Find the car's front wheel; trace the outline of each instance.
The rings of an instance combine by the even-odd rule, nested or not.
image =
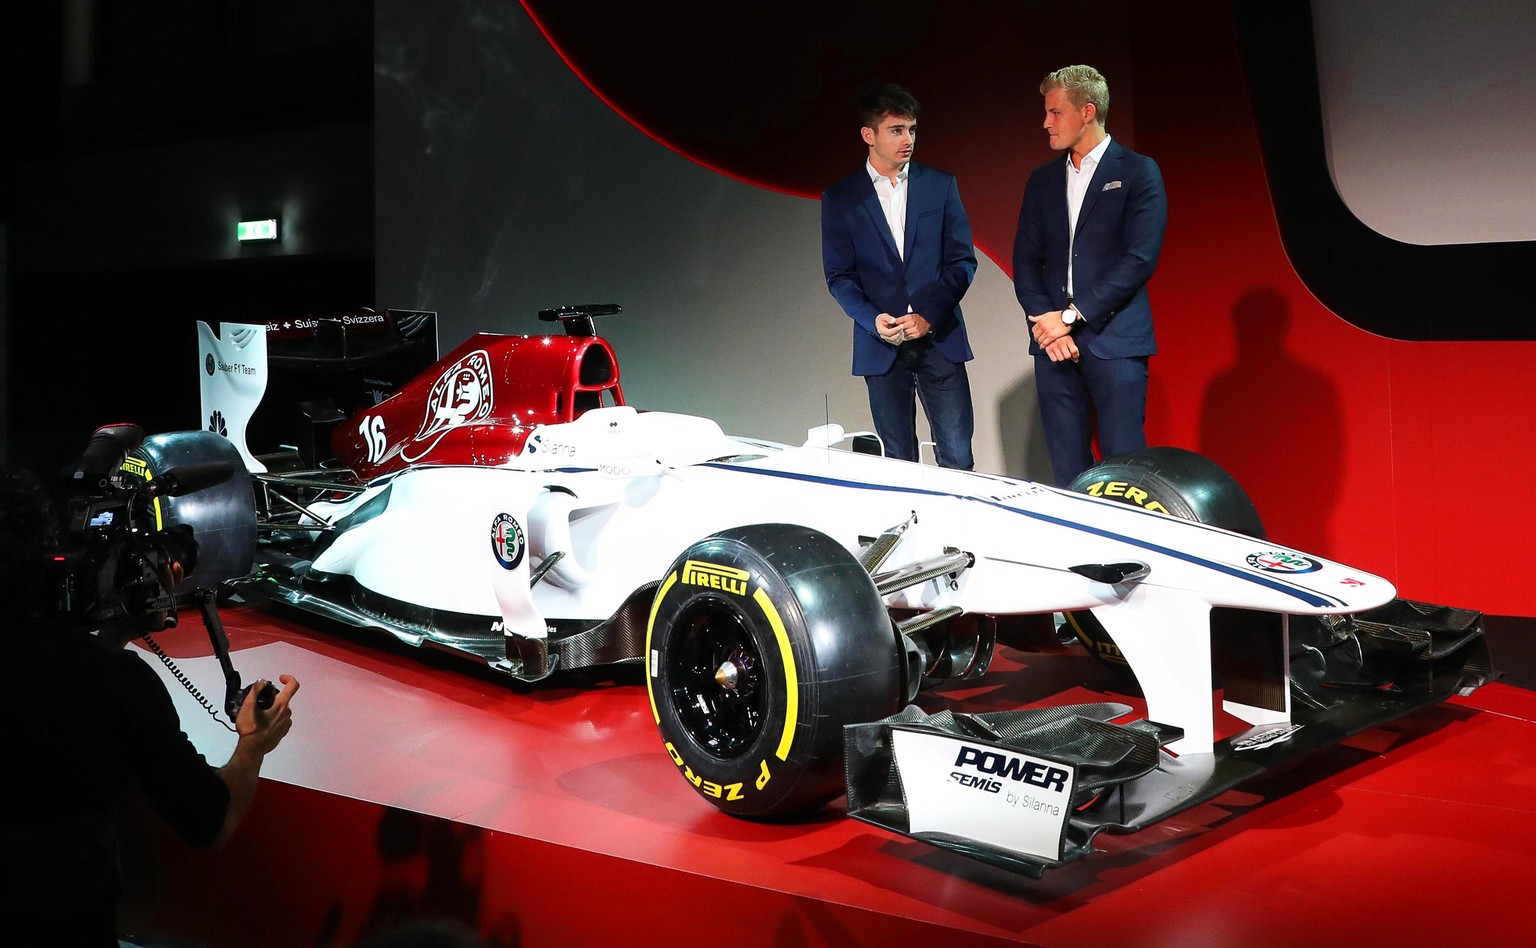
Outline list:
[[[654,716],[671,760],[696,791],[721,810],[737,816],[766,819],[817,809],[843,792],[843,725],[877,720],[898,710],[902,654],[890,618],[868,574],[850,553],[823,533],[798,525],[760,524],[727,530],[697,542],[676,559],[658,587],[647,632],[647,684]]]
[[[1213,461],[1193,451],[1172,447],[1152,447],[1107,460],[1083,472],[1069,485],[1069,489],[1238,532],[1262,539],[1265,535],[1262,521],[1253,503],[1234,477]],[[1132,677],[1127,661],[1107,631],[1091,611],[1077,611],[1066,614],[1067,628],[1097,660],[1128,677]]]

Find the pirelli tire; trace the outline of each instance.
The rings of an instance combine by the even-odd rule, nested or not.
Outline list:
[[[700,795],[725,813],[756,820],[785,817],[816,810],[844,792],[843,725],[876,720],[898,711],[902,657],[891,620],[868,573],[849,552],[826,535],[799,525],[761,524],[727,530],[697,542],[676,559],[658,587],[647,632],[647,684],[653,714],[670,760]]]
[[[1072,490],[1227,529],[1262,539],[1265,535],[1263,523],[1254,504],[1234,477],[1209,458],[1182,448],[1159,446],[1111,458],[1083,472],[1068,486]],[[1081,611],[1066,614],[1067,628],[1098,661],[1133,679],[1129,665],[1107,631],[1091,612]]]

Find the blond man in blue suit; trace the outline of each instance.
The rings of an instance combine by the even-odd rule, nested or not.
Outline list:
[[[1104,458],[1146,447],[1144,428],[1149,358],[1156,350],[1147,285],[1159,260],[1167,218],[1167,200],[1157,163],[1114,142],[1104,127],[1110,101],[1106,79],[1092,67],[1079,65],[1052,71],[1041,84],[1050,148],[1066,154],[1034,170],[1026,185],[1014,247],[1014,278],[1017,297],[1030,323],[1037,389],[1046,442],[1056,484],[1064,486],[1095,462],[1091,446],[1095,432]]]

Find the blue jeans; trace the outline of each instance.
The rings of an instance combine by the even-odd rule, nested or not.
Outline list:
[[[974,465],[972,446],[974,416],[965,363],[951,363],[935,350],[928,349],[914,369],[898,361],[885,375],[865,377],[873,420],[888,457],[912,461],[918,460],[915,393],[921,401],[934,439],[937,463],[942,467],[970,470]]]

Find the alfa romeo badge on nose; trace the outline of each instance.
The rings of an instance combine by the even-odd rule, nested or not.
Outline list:
[[[520,526],[514,517],[507,513],[500,513],[493,521],[491,533],[491,544],[493,553],[499,563],[504,569],[511,570],[516,568],[522,560],[525,549],[524,537]]]

